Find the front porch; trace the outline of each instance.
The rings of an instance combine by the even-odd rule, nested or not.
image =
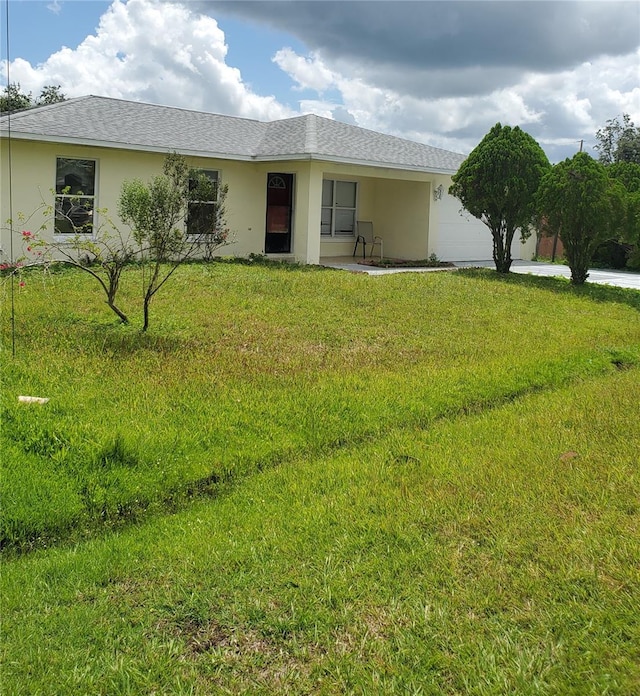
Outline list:
[[[376,171],[370,168],[336,167],[336,169],[320,171],[323,185],[331,181],[338,185],[353,182],[357,195],[354,200],[343,201],[336,195],[332,200],[326,195],[321,203],[322,218],[320,239],[313,239],[313,227],[309,226],[309,237],[308,250],[317,249],[318,259],[350,259],[353,264],[358,263],[352,256],[358,234],[357,221],[366,221],[373,224],[372,234],[384,240],[384,256],[399,258],[426,258],[429,253],[429,232],[432,221],[431,194],[432,181],[423,175],[402,172]],[[356,257],[363,252],[362,246],[358,245]],[[370,242],[366,246],[367,257],[371,252]],[[376,245],[374,256],[380,254],[380,247]],[[371,232],[362,231],[367,238],[371,236]],[[308,210],[313,211],[316,205],[310,205]],[[349,203],[353,208],[340,206]],[[333,208],[328,204],[334,202]],[[309,262],[313,262],[308,254]]]

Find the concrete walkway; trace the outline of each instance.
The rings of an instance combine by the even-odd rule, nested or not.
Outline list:
[[[455,270],[450,268],[407,268],[389,269],[377,268],[361,264],[351,257],[322,258],[320,264],[327,267],[375,275],[383,275],[393,273],[420,272],[441,272]],[[590,269],[587,282],[640,290],[640,273],[603,269]],[[570,278],[570,271],[569,266],[540,262],[516,260],[512,262],[511,271],[517,273],[553,277],[561,277]],[[493,261],[463,261],[454,263],[456,268],[480,267],[495,268]]]

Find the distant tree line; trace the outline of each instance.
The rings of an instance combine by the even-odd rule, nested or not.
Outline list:
[[[31,92],[27,93],[23,92],[19,83],[11,83],[4,88],[0,101],[0,113],[4,114],[20,111],[36,106],[46,105],[61,102],[67,100],[66,96],[62,93],[60,85],[46,85],[41,91],[39,96],[34,98]]]

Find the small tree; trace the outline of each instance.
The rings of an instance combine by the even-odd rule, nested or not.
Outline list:
[[[624,195],[622,187],[608,177],[605,167],[582,151],[553,167],[542,180],[537,199],[540,213],[545,217],[551,230],[557,230],[564,246],[566,259],[571,270],[571,282],[576,285],[583,284],[587,279],[589,265],[595,249],[602,241],[606,240],[624,215]]]
[[[156,294],[183,263],[198,256],[205,241],[210,251],[227,243],[227,231],[223,225],[222,215],[216,206],[208,213],[195,215],[194,207],[189,221],[190,204],[201,205],[203,201],[214,201],[210,187],[211,183],[197,170],[190,170],[184,157],[176,153],[168,154],[164,163],[163,174],[155,177],[147,184],[137,180],[124,182],[119,201],[119,214],[122,220],[130,226],[144,263],[150,265],[150,272],[145,278],[143,290],[143,331],[148,330],[150,303]]]
[[[28,217],[19,216],[20,222],[27,223],[40,211],[44,219],[36,231],[22,231],[24,255],[20,261],[22,265],[49,267],[53,264],[60,263],[78,268],[93,277],[104,292],[107,304],[123,323],[128,323],[129,319],[116,303],[120,280],[125,266],[135,259],[137,251],[132,245],[130,239],[122,234],[110,218],[106,209],[98,210],[101,222],[97,228],[86,229],[85,223],[78,226],[74,217],[60,207],[55,207],[44,203]],[[49,227],[54,227],[56,221],[64,220],[74,233],[66,236],[63,242],[43,236]],[[83,205],[82,199],[67,198],[68,209],[72,211]]]
[[[493,258],[497,272],[508,273],[512,262],[511,247],[515,232],[519,229],[522,242],[530,236],[535,214],[535,195],[542,177],[550,166],[544,151],[532,137],[518,127],[503,126],[498,122],[470,154],[453,177],[449,193],[458,198],[469,213],[483,222],[490,230],[493,242]]]

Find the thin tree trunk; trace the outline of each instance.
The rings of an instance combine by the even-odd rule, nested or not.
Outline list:
[[[493,239],[493,246],[494,262],[498,273],[508,273],[512,262],[510,252],[510,245],[509,240],[504,238],[510,236],[501,230],[497,231],[492,231]]]
[[[107,294],[107,303],[110,308],[120,319],[125,324],[129,323],[128,317],[116,306],[115,301],[116,296],[119,284],[119,272],[116,274],[111,274],[110,279],[110,285]]]
[[[152,276],[146,288],[143,303],[143,322],[142,333],[147,331],[149,324],[149,305],[157,289],[156,285],[160,269],[160,262],[156,260]]]
[[[123,324],[129,324],[129,320],[126,314],[124,314],[112,301],[106,301],[109,307],[119,318]]]
[[[149,324],[149,309],[150,297],[145,296],[143,307],[143,323],[142,332],[146,332],[148,328]]]

